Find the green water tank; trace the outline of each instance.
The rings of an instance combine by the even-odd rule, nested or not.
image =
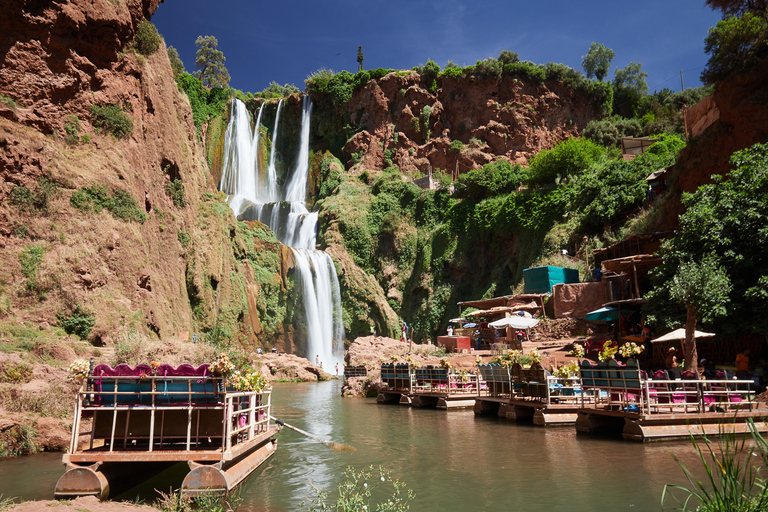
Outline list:
[[[553,266],[541,266],[526,269],[523,271],[524,285],[524,293],[551,293],[552,286],[559,283],[579,283],[579,274],[578,270]]]

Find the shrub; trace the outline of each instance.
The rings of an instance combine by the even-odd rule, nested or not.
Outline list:
[[[455,196],[461,198],[468,198],[479,200],[497,195],[510,193],[516,189],[518,182],[525,180],[526,171],[518,165],[513,167],[507,159],[501,159],[485,165],[480,169],[475,169],[460,175],[455,182]]]
[[[78,303],[72,311],[60,311],[57,315],[57,319],[59,326],[63,328],[67,334],[74,334],[78,336],[82,339],[86,339],[95,323],[95,319],[92,313]]]
[[[191,240],[190,236],[187,232],[183,231],[179,231],[177,234],[177,237],[182,246],[186,248],[190,242]]]
[[[14,206],[27,213],[40,214],[45,214],[49,212],[50,200],[58,194],[58,185],[54,182],[46,178],[41,178],[34,190],[23,185],[14,187],[10,192],[9,203]]]
[[[24,248],[24,249],[19,255],[19,261],[21,265],[22,274],[27,278],[27,282],[26,286],[28,291],[36,291],[38,288],[38,271],[42,263],[43,256],[45,251],[45,247],[38,245],[32,245]]]
[[[532,179],[538,183],[554,183],[557,178],[564,178],[568,176],[581,174],[598,160],[603,151],[601,147],[588,139],[576,138],[570,138],[560,143],[551,150],[543,151],[536,155],[530,164]]]
[[[636,137],[642,135],[643,131],[641,123],[634,119],[615,118],[590,121],[585,128],[583,134],[584,137],[596,143],[607,147],[618,146],[622,137]]]
[[[166,183],[165,188],[165,192],[172,200],[175,206],[181,208],[187,205],[184,194],[184,187],[181,179],[177,178]]]
[[[77,145],[79,142],[79,132],[81,128],[80,122],[78,117],[74,115],[67,115],[64,127],[65,129],[65,134],[64,138],[65,142],[69,145]]]
[[[113,192],[113,199],[110,210],[113,216],[114,216],[125,221],[134,221],[142,223],[146,220],[146,213],[140,209],[135,199],[126,192],[117,188]]]
[[[27,383],[32,379],[33,367],[25,363],[21,363],[5,362],[0,368],[0,382],[16,384]]]
[[[159,47],[161,39],[156,27],[150,22],[146,20],[139,21],[133,42],[133,46],[140,54],[148,56],[154,54]]]
[[[103,129],[112,134],[119,139],[129,136],[132,132],[133,126],[132,121],[128,115],[117,105],[105,105],[107,106],[91,105],[92,123],[95,127]]]
[[[134,221],[142,223],[146,220],[146,213],[140,209],[137,202],[125,191],[118,189],[114,189],[111,193],[107,188],[102,185],[95,185],[74,191],[70,199],[70,205],[83,211],[93,211],[98,214],[102,209],[106,209],[115,217],[125,221]]]
[[[193,118],[198,134],[200,134],[203,125],[212,117],[220,114],[225,111],[228,101],[234,93],[233,89],[216,87],[211,89],[207,89],[200,80],[188,73],[181,73],[176,79],[178,87],[187,94],[193,113]]]
[[[464,144],[459,140],[453,140],[450,145],[449,150],[452,152],[457,153],[461,153],[461,152],[464,148]]]
[[[421,121],[424,127],[425,138],[428,142],[430,135],[430,130],[429,125],[431,110],[431,105],[425,105],[422,110],[421,115]]]

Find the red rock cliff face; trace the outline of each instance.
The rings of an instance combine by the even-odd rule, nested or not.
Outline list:
[[[754,69],[749,73],[743,73],[719,84],[716,88],[711,99],[719,110],[719,119],[711,125],[699,136],[691,140],[678,157],[678,163],[673,170],[673,178],[676,182],[673,191],[673,200],[667,201],[662,224],[659,229],[677,229],[679,225],[678,217],[685,210],[680,200],[683,192],[693,192],[702,184],[711,183],[711,176],[715,174],[726,175],[730,168],[730,158],[734,152],[768,140],[768,94],[765,89],[768,78],[768,61]]]
[[[35,323],[44,326],[57,324],[57,314],[78,303],[94,314],[95,322],[90,341],[105,343],[131,328],[162,338],[204,328],[223,321],[233,336],[242,325],[252,324],[243,290],[253,288],[253,271],[232,253],[235,221],[228,206],[214,193],[216,188],[205,163],[205,155],[196,136],[189,101],[177,90],[164,45],[148,58],[124,50],[133,37],[138,21],[153,14],[159,0],[89,0],[29,1],[6,1],[0,23],[0,95],[14,99],[16,106],[0,96],[0,319]],[[96,185],[128,193],[148,216],[143,223],[120,220],[107,211],[83,210],[71,206],[70,199],[76,190]],[[119,104],[133,122],[133,132],[122,140],[94,129],[90,122],[90,106]],[[59,184],[46,212],[29,213],[7,201],[14,187],[23,185],[34,191],[43,175]],[[67,117],[76,116],[91,141],[68,145],[61,138]],[[19,258],[32,247],[43,250],[32,288],[29,273],[23,269]],[[186,206],[175,204],[164,188],[171,178],[183,182]]]
[[[543,149],[548,149],[567,137],[578,136],[588,121],[600,116],[590,101],[559,82],[549,80],[543,85],[533,80],[504,77],[499,79],[469,77],[460,79],[446,77],[441,79],[441,87],[433,94],[423,87],[421,76],[414,72],[406,75],[392,73],[379,80],[373,80],[355,93],[344,109],[354,123],[364,129],[351,138],[343,148],[347,156],[358,158],[362,151],[361,166],[368,168],[383,168],[392,163],[404,170],[426,172],[429,168],[463,172],[502,157],[514,163],[527,164],[528,159]],[[465,145],[461,151],[451,150],[451,144],[456,139]]]
[[[74,114],[82,118],[87,117],[89,108],[98,98],[90,94],[109,89],[111,80],[125,71],[126,61],[118,58],[120,53],[133,36],[138,22],[143,18],[149,19],[161,0],[137,0],[121,1],[99,0],[7,0],[3,6],[3,15],[0,19],[0,91],[15,100],[21,106],[16,113],[20,122],[33,126],[46,133],[51,133],[54,128],[62,129],[65,115]]]

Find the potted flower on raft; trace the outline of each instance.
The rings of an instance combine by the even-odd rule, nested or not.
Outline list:
[[[630,358],[635,357],[640,354],[644,351],[644,346],[638,344],[634,342],[628,342],[619,347],[618,352],[620,356],[626,359]]]
[[[608,340],[604,342],[604,343],[598,355],[599,362],[605,362],[611,359],[615,359],[615,356],[618,350],[617,344],[614,341]]]
[[[77,360],[71,364],[68,371],[69,373],[68,380],[72,381],[78,384],[82,384],[85,379],[90,373],[90,363],[85,360]]]
[[[573,343],[572,348],[572,350],[567,354],[580,359],[585,357],[585,350],[583,345],[577,343]]]
[[[213,362],[209,364],[209,369],[212,375],[222,377],[222,382],[218,384],[218,392],[224,392],[228,383],[229,378],[235,370],[235,367],[228,357],[225,353],[221,353]]]

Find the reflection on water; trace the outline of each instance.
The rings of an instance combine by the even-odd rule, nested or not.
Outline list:
[[[338,396],[339,382],[275,386],[275,416],[329,440],[355,445],[357,452],[337,452],[287,429],[280,434],[280,448],[269,464],[244,489],[242,510],[255,511],[298,510],[300,501],[315,494],[309,483],[332,490],[346,467],[351,465],[359,469],[381,465],[395,477],[405,482],[417,494],[412,510],[439,510],[443,511],[492,510],[541,511],[543,503],[551,511],[642,510],[659,509],[661,492],[665,483],[684,483],[683,474],[668,452],[673,451],[689,466],[697,466],[689,443],[639,444],[612,439],[577,436],[573,428],[542,428],[512,423],[496,418],[476,417],[471,410],[440,411],[392,405],[377,405],[373,399],[343,399]]]
[[[659,510],[661,492],[665,483],[684,484],[684,476],[668,452],[674,451],[688,467],[696,467],[695,457],[688,442],[643,444],[577,435],[572,427],[547,429],[508,422],[494,417],[476,417],[471,410],[440,411],[392,405],[377,405],[373,399],[344,399],[339,396],[339,381],[312,384],[279,384],[274,387],[274,416],[331,441],[350,444],[357,448],[356,452],[335,451],[286,428],[280,433],[277,454],[256,472],[241,491],[243,501],[239,511],[256,512],[294,511],[301,509],[301,502],[315,495],[310,483],[333,491],[347,465],[360,469],[380,465],[415,491],[416,497],[411,510],[438,510],[446,512],[474,510],[512,510],[518,512],[547,510],[575,512],[601,510]],[[0,462],[0,494],[28,499],[50,499],[55,482],[63,472],[60,453]],[[171,480],[158,479],[139,494],[148,499],[147,489],[168,489]],[[131,501],[138,491],[120,496]]]

